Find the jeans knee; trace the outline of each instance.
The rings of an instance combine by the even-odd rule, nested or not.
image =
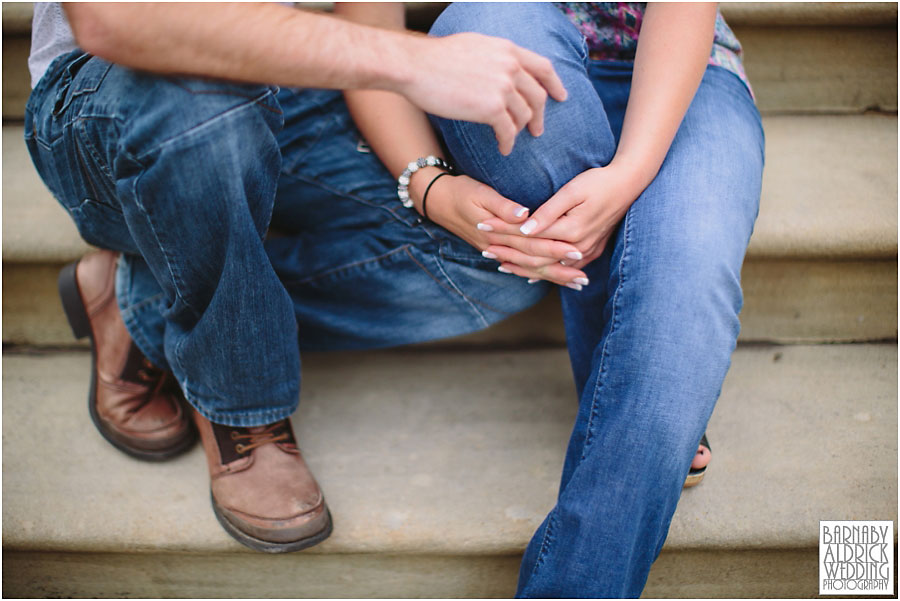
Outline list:
[[[430,34],[439,36],[468,31],[504,38],[550,59],[557,74],[568,92],[568,98],[564,103],[548,99],[544,111],[544,134],[536,138],[526,131],[520,132],[510,156],[500,155],[494,133],[488,125],[436,118],[431,119],[439,130],[454,160],[462,172],[490,186],[505,196],[533,209],[545,201],[562,186],[584,170],[608,164],[614,154],[615,142],[603,105],[585,69],[586,48],[583,36],[556,7],[548,3],[454,3],[436,21]]]
[[[241,148],[250,156],[254,151],[254,145],[258,143],[268,144],[283,126],[283,114],[275,97],[276,90],[270,86],[181,77],[165,77],[114,66],[110,73],[109,86],[115,89],[121,99],[118,108],[120,127],[119,150],[138,158],[146,156],[166,145],[179,143],[182,139],[193,138],[205,147],[202,152],[221,152],[230,148]],[[264,135],[245,136],[246,131],[257,131]]]
[[[113,68],[117,71],[114,85],[126,92],[119,134],[113,145],[107,140],[99,140],[109,145],[114,177],[121,196],[134,196],[138,204],[190,197],[190,210],[196,214],[212,211],[225,216],[236,215],[235,206],[228,207],[229,203],[239,203],[248,208],[257,230],[262,236],[268,226],[281,164],[281,155],[276,136],[283,124],[283,115],[272,88],[267,86],[239,84],[230,82],[149,75],[122,68]],[[172,194],[137,194],[150,189],[171,190]]]
[[[465,32],[471,32],[508,39],[516,44],[555,61],[574,57],[583,62],[587,57],[584,39],[578,31],[552,3],[541,2],[531,3],[455,2],[446,8],[435,21],[429,34],[440,37]]]

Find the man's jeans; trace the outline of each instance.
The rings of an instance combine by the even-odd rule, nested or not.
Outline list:
[[[400,204],[394,179],[362,142],[338,91],[284,89],[144,74],[76,51],[55,61],[33,91],[26,112],[25,138],[39,173],[90,244],[124,252],[117,274],[117,295],[126,327],[149,360],[172,371],[190,403],[215,423],[249,426],[266,424],[291,415],[297,407],[300,382],[300,350],[359,349],[413,343],[475,331],[537,302],[550,286],[530,286],[520,278],[496,272],[497,262],[483,258],[478,251]],[[270,224],[279,233],[265,240]]]
[[[532,597],[638,597],[665,539],[684,480],[720,391],[738,335],[741,304],[740,269],[758,209],[764,148],[760,117],[745,85],[733,74],[716,66],[708,68],[657,177],[633,204],[602,257],[583,268],[592,283],[580,292],[561,288],[567,338],[580,404],[565,463],[557,502],[529,544],[521,567],[518,595]],[[483,125],[434,119],[459,169],[525,206],[537,207],[570,179],[587,169],[607,165],[615,154],[630,88],[632,63],[591,61],[579,31],[552,4],[455,3],[442,13],[430,33],[439,36],[468,31],[503,37],[551,59],[568,92],[568,101],[548,104],[543,137],[520,134],[510,157],[500,156],[491,129]]]

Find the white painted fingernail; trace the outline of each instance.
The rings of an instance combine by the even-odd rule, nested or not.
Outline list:
[[[520,217],[528,213],[529,209],[526,207],[520,207],[515,213],[515,217]]]
[[[582,285],[570,282],[565,285],[570,288],[579,291],[583,290],[582,289]]]
[[[581,260],[583,257],[582,253],[577,251],[566,252],[566,257],[570,259],[577,260]]]
[[[504,273],[509,274],[513,273],[512,272],[501,265],[501,266],[498,267],[498,271]]]
[[[559,263],[562,265],[567,266],[567,264],[564,260],[560,260]]]
[[[489,232],[493,231],[493,227],[487,224],[482,223],[478,223],[476,227],[477,227],[478,230],[483,231]]]
[[[497,255],[486,250],[481,253],[484,258],[491,259],[496,259]]]
[[[527,282],[529,284],[533,284],[539,281],[538,279],[528,279]]]
[[[585,286],[589,284],[589,282],[588,278],[582,277],[578,277],[573,279],[573,283],[579,284],[581,285],[585,285]]]
[[[520,231],[525,235],[529,234],[538,226],[537,222],[533,219],[529,219],[520,227]]]

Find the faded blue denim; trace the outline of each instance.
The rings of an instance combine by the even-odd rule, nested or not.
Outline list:
[[[591,282],[582,292],[561,288],[566,333],[580,405],[567,451],[557,502],[528,545],[521,567],[517,595],[524,597],[638,597],[664,541],[689,467],[717,399],[737,340],[741,304],[740,270],[758,210],[765,144],[759,114],[744,83],[731,72],[711,65],[706,72],[657,177],[631,207],[604,254],[584,269]],[[563,104],[549,100],[543,137],[520,134],[510,157],[500,156],[490,127],[433,118],[460,170],[533,209],[582,170],[607,165],[615,153],[630,89],[632,63],[590,61],[583,36],[556,8],[547,3],[455,3],[439,17],[430,34],[439,36],[468,31],[503,37],[551,59],[570,95]]]
[[[229,425],[259,426],[291,415],[297,407],[300,383],[300,351],[373,348],[426,341],[475,331],[533,304],[549,290],[497,272],[495,263],[444,230],[400,205],[394,179],[363,144],[338,91],[292,90],[140,73],[76,51],[55,61],[33,91],[26,112],[25,138],[38,172],[90,244],[125,252],[117,273],[117,296],[127,328],[148,359],[172,371],[190,403],[212,421]]]

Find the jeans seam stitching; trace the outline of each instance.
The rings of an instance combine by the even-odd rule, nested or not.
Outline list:
[[[311,283],[329,276],[334,275],[342,271],[380,261],[396,254],[404,252],[410,245],[406,244],[377,256],[341,265],[320,273],[300,279],[282,279],[285,285],[299,285]]]
[[[218,121],[231,116],[235,113],[254,106],[254,105],[265,106],[260,102],[264,97],[271,94],[271,89],[264,94],[256,98],[230,108],[207,119],[193,125],[187,129],[169,137],[150,147],[143,150],[140,154],[136,155],[125,150],[126,153],[132,156],[135,160],[139,161],[169,145],[193,135],[198,132],[207,128]]]
[[[180,299],[189,308],[196,314],[197,310],[184,298],[180,291],[184,284],[175,272],[172,265],[173,261],[162,244],[155,226],[149,212],[139,200],[138,185],[147,169],[139,159],[133,158],[143,168],[140,174],[136,177],[132,186],[132,194],[134,198],[136,206],[146,220],[155,242],[161,253],[165,259],[166,269],[173,281],[175,296]],[[185,371],[180,355],[181,344],[186,339],[183,339],[180,344],[176,344],[173,350],[173,355],[172,359],[178,368],[183,372]]]
[[[77,138],[87,150],[97,167],[107,178],[114,188],[114,178],[111,172],[100,158],[99,154],[87,135],[83,120],[79,120],[75,129]],[[96,189],[91,181],[91,186],[97,195]],[[96,200],[101,201],[98,197]]]
[[[623,226],[623,246],[622,255],[618,264],[619,280],[613,298],[613,314],[610,320],[610,330],[603,343],[598,370],[598,376],[591,399],[591,410],[586,427],[585,438],[579,464],[584,460],[594,438],[593,427],[595,420],[599,415],[598,400],[600,391],[603,387],[603,380],[606,373],[609,342],[619,324],[620,316],[619,304],[621,291],[626,281],[625,267],[630,248],[629,241],[631,232],[630,223],[631,212],[627,212]]]
[[[509,312],[501,310],[479,300],[471,297],[457,288],[451,288],[442,282],[432,274],[429,270],[410,254],[410,258],[435,280],[441,287],[458,295],[465,299],[468,303],[477,305],[494,312],[504,315],[509,315]],[[481,313],[476,311],[479,316],[484,322],[486,328],[489,324]],[[447,273],[441,268],[442,273]],[[453,283],[448,276],[448,279]]]
[[[437,266],[443,276],[452,288],[460,297],[464,299],[466,303],[476,315],[484,328],[490,325],[482,312],[476,307],[474,299],[470,299],[456,284],[444,269],[440,260],[435,260]],[[437,252],[440,253],[440,248]]]
[[[529,580],[533,578],[549,553],[550,547],[553,542],[553,531],[558,505],[551,510],[551,511],[548,517],[547,525],[544,531],[544,535],[541,541],[541,547],[531,572],[529,576]]]
[[[413,224],[401,218],[399,214],[394,209],[390,207],[369,201],[351,192],[347,192],[339,190],[318,179],[297,173],[282,170],[282,174],[296,179],[303,182],[313,185],[333,194],[361,203],[371,208],[375,208],[389,213],[391,217],[400,222],[411,227]]]
[[[127,311],[134,312],[144,310],[153,303],[157,302],[165,296],[163,292],[161,292],[149,297],[142,300],[137,303],[132,304],[127,307]]]
[[[267,96],[271,95],[275,95],[270,88],[266,92],[259,96],[255,96],[231,91],[217,90],[207,90],[195,91],[183,85],[177,80],[172,78],[168,78],[169,82],[192,95],[222,95],[243,98],[257,103]],[[283,115],[283,111],[260,103],[261,108],[263,108],[279,115]]]

